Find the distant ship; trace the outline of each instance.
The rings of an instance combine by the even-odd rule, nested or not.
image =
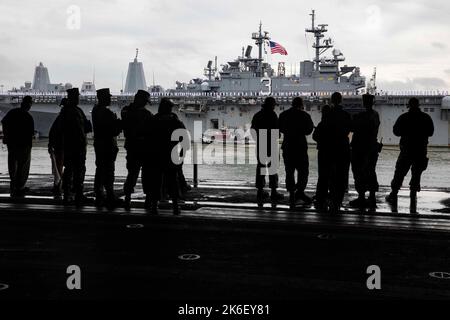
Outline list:
[[[208,62],[204,71],[205,79],[196,78],[187,83],[177,81],[175,88],[166,90],[157,85],[147,86],[142,62],[138,62],[138,51],[133,61],[129,63],[125,85],[120,94],[113,95],[111,109],[119,115],[121,108],[131,102],[136,91],[141,89],[150,91],[152,103],[149,109],[156,113],[158,100],[162,97],[170,97],[177,105],[176,112],[192,133],[195,121],[200,122],[204,131],[210,131],[242,129],[248,131],[252,116],[258,111],[262,102],[266,96],[273,96],[279,101],[278,113],[288,108],[293,98],[300,95],[304,98],[306,111],[310,113],[315,124],[319,123],[321,107],[328,102],[331,94],[336,91],[341,92],[344,98],[343,106],[352,114],[362,110],[361,93],[368,92],[376,95],[376,110],[380,113],[381,121],[379,137],[387,145],[398,144],[399,139],[392,134],[393,125],[400,114],[407,111],[407,101],[413,95],[419,98],[423,111],[429,113],[433,120],[436,128],[434,136],[430,140],[430,146],[450,146],[450,97],[445,93],[437,91],[422,93],[417,92],[406,94],[389,94],[377,91],[376,82],[376,68],[369,82],[360,73],[360,69],[355,66],[342,65],[345,59],[341,51],[334,48],[332,39],[324,37],[328,27],[325,23],[316,25],[316,17],[314,9],[311,14],[311,26],[305,30],[314,36],[315,59],[300,62],[300,74],[286,75],[285,63],[279,62],[276,72],[264,58],[264,53],[270,40],[269,33],[263,30],[260,23],[258,32],[252,33],[258,52],[257,57],[252,57],[252,45],[242,49],[242,54],[219,69],[217,65],[217,58]],[[47,137],[50,126],[60,109],[58,104],[71,84],[51,84],[47,68],[41,63],[36,67],[33,83],[27,81],[24,86],[0,95],[0,118],[10,109],[17,106],[24,95],[32,95],[35,101],[32,112],[36,125],[36,129],[41,137]],[[95,82],[83,82],[81,89],[80,106],[89,117],[95,101]],[[323,56],[331,49],[331,57]]]

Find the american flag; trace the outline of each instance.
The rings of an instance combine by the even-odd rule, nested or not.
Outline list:
[[[278,54],[284,55],[288,55],[288,54],[285,48],[278,43],[271,41],[269,41],[269,43],[271,50],[271,54],[280,53]]]

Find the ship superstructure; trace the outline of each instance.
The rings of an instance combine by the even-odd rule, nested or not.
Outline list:
[[[362,110],[361,92],[369,92],[376,95],[376,110],[380,113],[381,123],[379,134],[385,144],[397,144],[399,139],[392,134],[392,126],[400,114],[407,111],[407,103],[412,94],[390,94],[377,92],[376,81],[376,68],[368,84],[357,66],[342,65],[345,59],[342,53],[333,47],[332,40],[324,36],[329,27],[325,24],[316,25],[316,16],[314,10],[311,14],[311,26],[304,30],[314,36],[315,59],[301,61],[299,74],[286,75],[284,63],[280,62],[276,71],[272,67],[264,58],[265,47],[270,39],[269,32],[263,31],[261,23],[258,32],[253,33],[251,37],[257,48],[257,57],[252,57],[252,46],[242,49],[242,55],[226,64],[219,70],[217,60],[209,61],[204,71],[205,78],[192,80],[188,83],[176,82],[176,88],[165,90],[153,82],[152,87],[147,87],[143,65],[138,59],[138,50],[133,61],[129,63],[125,87],[121,93],[113,95],[111,109],[119,115],[122,107],[132,102],[134,94],[139,89],[148,90],[152,101],[150,109],[153,113],[157,113],[157,104],[162,97],[171,98],[177,105],[176,112],[189,130],[193,131],[194,125],[200,123],[203,130],[241,129],[245,131],[249,129],[252,117],[259,109],[265,97],[270,95],[275,97],[279,103],[276,110],[278,113],[290,107],[292,99],[297,96],[303,96],[305,103],[305,110],[309,112],[316,125],[321,119],[321,107],[329,102],[330,95],[336,91],[342,92],[344,99],[343,105],[352,114]],[[68,84],[55,88],[49,85],[46,90],[34,90],[35,83],[27,82],[24,88],[14,90],[0,96],[0,119],[11,108],[18,106],[24,95],[33,95],[34,101],[32,112],[37,130],[41,137],[46,137],[51,124],[60,110],[58,106],[60,101],[65,95],[65,89],[72,86]],[[430,140],[430,145],[443,146],[450,146],[450,97],[446,97],[446,93],[434,91],[425,93],[413,93],[419,99],[423,110],[431,115],[436,128],[435,134]],[[85,82],[82,87],[80,99],[80,106],[89,117],[96,100],[94,82]],[[38,80],[37,88],[50,83],[47,69],[40,64],[35,71],[35,76]],[[332,54],[328,57],[324,54],[328,52]]]
[[[140,90],[148,90],[146,82],[144,70],[143,63],[138,61],[138,49],[136,49],[136,56],[133,61],[129,63],[124,92],[133,94]]]
[[[300,73],[288,76],[285,71],[285,64],[281,61],[276,72],[269,63],[264,61],[263,53],[266,49],[267,43],[270,39],[268,31],[262,31],[262,23],[259,27],[259,31],[252,34],[252,38],[255,42],[258,50],[258,57],[252,57],[252,46],[248,46],[236,60],[228,62],[217,74],[217,64],[212,68],[212,61],[208,62],[205,72],[206,79],[194,79],[187,83],[177,82],[176,92],[236,92],[270,94],[279,92],[326,93],[337,91],[355,93],[360,89],[365,87],[365,79],[360,73],[360,68],[353,66],[339,66],[345,59],[341,51],[334,48],[332,38],[325,38],[325,34],[328,30],[326,24],[315,25],[315,10],[311,12],[312,22],[311,27],[306,29],[307,33],[313,34],[315,40],[313,46],[315,50],[315,57],[313,61],[305,60],[300,63]],[[330,57],[324,56],[329,49],[333,49]]]

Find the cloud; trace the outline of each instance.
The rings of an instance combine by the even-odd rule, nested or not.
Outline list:
[[[13,77],[16,71],[19,66],[15,61],[8,57],[2,54],[0,54],[0,74],[2,75],[2,79],[4,77]]]
[[[413,79],[413,83],[419,86],[419,87],[428,88],[438,88],[447,87],[448,85],[443,79],[439,78],[434,78],[420,77],[422,78],[417,78]]]
[[[441,42],[432,42],[431,45],[436,48],[439,49],[443,50],[447,48],[447,45]]]
[[[255,56],[256,48],[250,37],[262,19],[264,30],[269,31],[272,39],[283,44],[289,52],[288,56],[268,55],[268,60],[276,70],[277,62],[284,61],[287,66],[296,65],[302,60],[310,59],[313,53],[311,36],[305,37],[304,28],[310,26],[311,1],[273,0],[224,0],[220,1],[200,0],[111,0],[46,0],[44,6],[41,1],[23,0],[2,0],[0,4],[0,41],[1,45],[0,68],[0,81],[5,87],[20,86],[27,80],[32,80],[34,66],[41,60],[48,66],[52,83],[69,82],[79,86],[83,80],[91,79],[95,65],[97,86],[110,86],[115,93],[120,90],[122,72],[126,73],[128,62],[134,59],[134,48],[140,48],[139,58],[144,64],[147,79],[151,79],[154,70],[157,81],[165,87],[173,87],[176,81],[188,81],[192,78],[201,76],[206,62],[218,55],[218,65],[224,64],[241,54],[241,47],[251,44]],[[431,82],[423,79],[438,79],[442,74],[442,63],[448,56],[448,46],[439,39],[450,39],[450,2],[443,0],[326,0],[314,3],[317,23],[328,23],[329,34],[346,57],[345,64],[359,66],[364,74],[369,78],[375,65],[379,68],[379,76],[387,85],[424,87],[444,84],[440,82]],[[68,16],[67,9],[73,3],[81,8],[81,29],[69,30],[66,26]],[[403,80],[405,75],[415,80]]]

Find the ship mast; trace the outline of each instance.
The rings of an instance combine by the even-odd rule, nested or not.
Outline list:
[[[315,66],[315,70],[319,72],[320,61],[320,57],[324,52],[333,47],[331,39],[327,39],[321,43],[321,39],[328,30],[327,28],[328,24],[319,24],[316,28],[315,23],[315,10],[312,10],[311,16],[312,18],[312,24],[311,29],[304,30],[309,33],[313,33],[315,38],[315,42],[312,47],[315,49],[315,60],[314,58]]]
[[[376,79],[377,71],[375,66],[373,74],[367,85],[366,90],[367,93],[370,94],[375,95],[377,92]]]
[[[259,28],[259,32],[256,32],[252,34],[252,39],[256,41],[255,42],[258,47],[259,51],[258,62],[257,74],[255,76],[260,77],[264,76],[263,52],[263,50],[264,42],[270,40],[270,37],[268,36],[268,32],[264,31],[263,33],[262,28],[262,22],[260,22]]]

